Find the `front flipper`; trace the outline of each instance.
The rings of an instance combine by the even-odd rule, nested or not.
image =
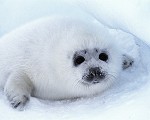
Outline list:
[[[124,70],[132,66],[134,62],[133,58],[132,58],[129,56],[124,54],[123,57],[123,61],[122,66],[123,70]]]
[[[4,88],[4,91],[12,107],[19,110],[23,110],[24,108],[24,107],[29,100],[31,92],[32,92],[33,86],[30,80],[26,74],[22,72],[14,72],[16,73],[12,73],[8,79]]]

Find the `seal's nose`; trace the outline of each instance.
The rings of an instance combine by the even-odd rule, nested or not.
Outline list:
[[[98,76],[100,74],[100,70],[99,67],[94,67],[96,68],[90,68],[89,70],[89,74],[93,76],[94,78],[94,76]]]
[[[98,82],[103,79],[105,78],[105,73],[101,71],[102,70],[98,67],[93,67],[95,68],[90,68],[89,71],[89,73],[86,80],[90,82],[94,81]]]

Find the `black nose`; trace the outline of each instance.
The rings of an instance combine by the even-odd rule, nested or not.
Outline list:
[[[93,67],[95,68],[90,68],[89,70],[89,74],[87,76],[86,80],[89,81],[94,81],[92,80],[99,82],[100,80],[105,78],[105,73],[101,71],[102,70],[98,67]]]

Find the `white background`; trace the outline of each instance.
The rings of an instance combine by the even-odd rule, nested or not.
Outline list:
[[[148,45],[150,45],[150,0],[98,0],[66,1],[58,0],[60,1],[44,0],[0,0],[0,36],[1,36],[21,25],[35,19],[57,13],[62,14],[73,14],[83,18],[86,14],[90,14],[96,18],[105,25],[109,28],[114,28],[110,30],[118,40],[118,44],[120,44],[124,50],[132,56],[135,60],[133,67],[127,70],[122,72],[117,82],[109,89],[101,95],[97,96],[93,98],[81,99],[74,101],[56,101],[58,102],[43,101],[32,97],[31,100],[24,111],[20,112],[11,108],[1,90],[0,95],[0,120],[33,120],[31,119],[39,120],[63,120],[61,119],[70,120],[78,120],[82,119],[91,120],[150,120],[150,53],[150,49]]]

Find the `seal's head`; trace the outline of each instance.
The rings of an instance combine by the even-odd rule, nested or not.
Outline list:
[[[63,89],[65,92],[65,89],[70,94],[69,97],[72,96],[74,97],[85,96],[96,94],[101,92],[107,88],[116,80],[118,75],[121,70],[122,64],[122,57],[119,51],[115,41],[113,41],[113,39],[108,33],[108,31],[100,30],[102,29],[97,26],[91,25],[83,25],[83,23],[73,25],[71,23],[69,28],[65,29],[65,33],[62,33],[66,35],[65,39],[63,34],[62,43],[57,47],[61,48],[57,54],[61,59],[55,61],[59,68],[59,75],[61,83],[58,83],[62,86],[64,85]]]
[[[87,50],[89,49],[85,50],[78,51],[74,54],[73,61],[73,65],[76,67],[80,67],[80,68],[85,70],[85,71],[82,77],[82,81],[81,81],[83,84],[90,85],[99,83],[105,79],[106,79],[108,73],[105,67],[107,66],[109,60],[108,56],[109,58],[109,53],[105,50],[106,51],[102,50],[102,51],[98,49],[100,48],[94,48],[96,49]]]

